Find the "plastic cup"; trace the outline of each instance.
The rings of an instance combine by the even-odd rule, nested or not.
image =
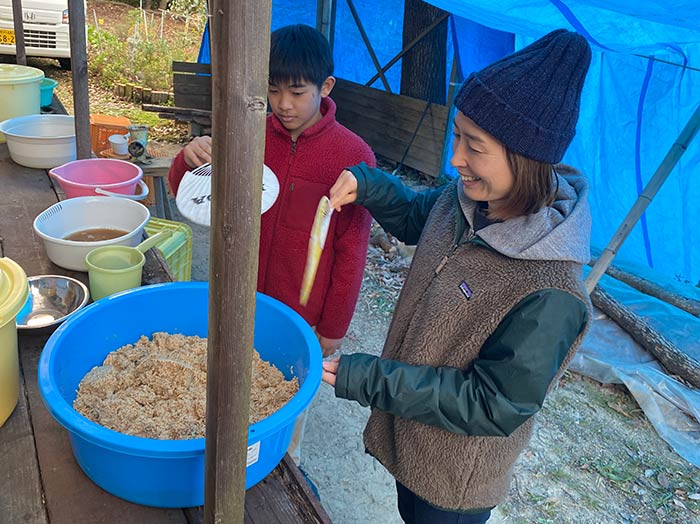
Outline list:
[[[108,141],[109,139],[110,146],[114,154],[123,156],[128,154],[128,149],[129,139],[127,135],[115,134],[109,136]]]
[[[88,270],[90,294],[95,301],[113,294],[140,286],[142,278],[142,269],[145,263],[144,253],[159,242],[171,236],[172,231],[161,231],[135,247],[112,245],[100,247],[92,250],[86,255],[85,260]]]

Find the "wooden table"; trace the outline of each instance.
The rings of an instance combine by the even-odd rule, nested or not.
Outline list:
[[[12,415],[0,429],[0,524],[109,524],[113,523],[144,524],[190,524],[202,522],[202,508],[162,509],[136,505],[110,495],[87,478],[74,460],[67,433],[53,418],[44,407],[37,384],[37,366],[40,354],[49,334],[26,334],[22,331],[19,336],[19,348],[21,367],[19,402]],[[28,276],[43,274],[66,274],[86,282],[87,274],[68,271],[53,265],[46,256],[40,239],[33,233],[32,222],[39,213],[60,199],[45,171],[22,167],[10,161],[6,144],[0,144],[0,256],[9,257],[22,266]],[[245,524],[329,524],[330,520],[293,462],[287,456],[263,481],[246,492]],[[144,270],[144,284],[168,281],[172,278],[163,259],[150,250]]]

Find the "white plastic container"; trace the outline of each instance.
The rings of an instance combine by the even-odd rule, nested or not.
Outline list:
[[[87,271],[85,260],[86,255],[95,248],[107,245],[122,245],[136,247],[142,239],[143,231],[150,218],[150,213],[147,207],[140,203],[129,199],[116,197],[96,197],[76,197],[56,203],[38,215],[33,224],[34,230],[43,241],[48,258],[55,264],[63,268],[78,271]],[[64,238],[79,231],[102,228],[127,231],[127,234],[111,239],[91,242],[67,240]]]
[[[0,64],[0,122],[15,117],[40,113],[41,83],[45,75],[40,69],[16,64]],[[5,142],[4,136],[0,135],[0,142]]]
[[[76,147],[74,117],[69,115],[46,115],[37,114],[11,118],[0,123],[0,132],[5,134],[10,155],[13,161],[23,166],[41,169],[51,169],[76,159]]]

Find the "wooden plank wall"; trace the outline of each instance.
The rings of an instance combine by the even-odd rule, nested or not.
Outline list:
[[[397,162],[402,159],[427,105],[425,101],[386,92],[342,79],[338,79],[331,96],[337,105],[337,120],[363,138],[377,154]],[[431,104],[428,109],[403,164],[434,177],[439,176],[448,110],[445,105]],[[211,78],[209,65],[173,61],[174,106],[181,108],[211,110]]]
[[[398,162],[403,156],[426,106],[427,102],[402,95],[393,94],[342,79],[338,79],[331,96],[337,105],[337,120],[363,138],[376,153]],[[431,103],[404,163],[408,166],[434,177],[439,175],[442,150],[445,134],[445,127],[448,116],[448,107]]]
[[[209,64],[204,64],[184,62],[173,62],[173,88],[174,106],[182,108],[201,109],[210,111],[212,103],[212,92],[210,66]]]

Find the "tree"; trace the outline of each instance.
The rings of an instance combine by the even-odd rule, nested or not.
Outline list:
[[[402,58],[401,93],[405,95],[440,104],[446,104],[446,57],[447,19],[428,34]],[[446,13],[442,10],[420,0],[405,0],[404,7],[403,36],[403,47],[405,48],[431,24]]]

